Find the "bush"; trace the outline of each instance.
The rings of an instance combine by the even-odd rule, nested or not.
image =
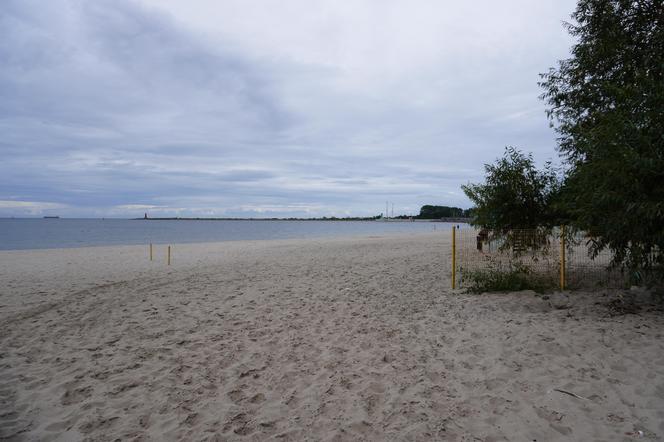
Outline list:
[[[570,218],[570,224],[596,239],[590,246],[594,257],[605,248],[612,251],[615,265],[623,265],[635,273],[635,279],[646,285],[664,287],[664,127],[662,108],[664,93],[664,6],[662,0],[580,0],[567,28],[576,41],[571,50],[571,58],[559,61],[558,66],[542,76],[543,98],[548,106],[548,114],[558,134],[559,150],[568,168],[560,201]]]
[[[554,202],[557,198],[561,183],[556,169],[548,162],[541,171],[536,168],[532,154],[527,155],[513,147],[507,147],[503,156],[493,164],[485,164],[485,182],[477,184],[470,183],[461,187],[465,194],[475,204],[471,224],[476,227],[493,231],[496,234],[505,234],[516,229],[525,229],[550,228],[560,224],[560,214],[556,212]]]
[[[525,290],[533,290],[537,292],[542,292],[551,288],[551,284],[541,277],[536,275],[532,272],[531,268],[518,262],[514,263],[510,263],[507,269],[500,268],[491,263],[487,269],[473,270],[464,272],[464,276],[468,281],[468,290],[473,293],[518,291]]]

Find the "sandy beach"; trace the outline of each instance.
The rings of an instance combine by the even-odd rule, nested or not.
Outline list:
[[[172,266],[166,266],[165,246],[155,246],[155,261],[149,262],[147,245],[0,252],[0,438],[14,440],[448,440],[453,441],[662,440],[664,436],[664,314],[642,296],[639,310],[619,315],[611,307],[620,292],[571,293],[568,308],[556,309],[547,298],[532,292],[474,295],[450,290],[449,231],[397,236],[306,240],[245,241],[174,245]]]

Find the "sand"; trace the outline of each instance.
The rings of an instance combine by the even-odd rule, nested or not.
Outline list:
[[[164,246],[155,248],[155,262],[147,260],[147,248],[134,246],[0,252],[0,438],[15,440],[445,440],[457,441],[644,440],[664,439],[664,313],[646,302],[634,313],[616,315],[610,307],[620,293],[572,293],[568,308],[558,309],[535,292],[471,295],[449,289],[449,234],[440,232],[402,236],[175,245],[173,266],[165,266]]]

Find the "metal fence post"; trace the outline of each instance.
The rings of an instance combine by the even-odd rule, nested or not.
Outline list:
[[[167,265],[171,266],[171,247],[169,244],[167,254]]]
[[[456,289],[456,226],[453,226],[452,229],[452,289]]]
[[[565,226],[562,224],[560,234],[560,245],[561,243],[560,252],[560,289],[565,290],[566,269],[565,238]]]

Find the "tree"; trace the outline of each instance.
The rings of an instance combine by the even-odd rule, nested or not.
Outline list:
[[[553,227],[559,220],[559,215],[554,212],[554,201],[559,191],[560,181],[555,169],[548,162],[543,170],[537,170],[531,154],[526,155],[514,147],[506,147],[504,155],[493,164],[485,164],[485,184],[470,184],[462,186],[463,191],[475,205],[472,221],[472,225],[500,233],[506,233],[515,229],[533,229],[541,227]]]
[[[615,264],[625,264],[634,269],[662,270],[664,243],[664,4],[661,0],[580,0],[572,17],[575,23],[566,25],[571,35],[577,38],[569,59],[560,61],[557,67],[542,75],[543,98],[549,107],[548,114],[558,134],[559,151],[568,168],[562,199],[574,225],[594,237],[592,251],[596,254],[607,247],[614,252]]]
[[[427,205],[422,206],[419,214],[416,218],[423,219],[433,219],[462,217],[464,212],[463,209],[456,207],[441,206]]]

